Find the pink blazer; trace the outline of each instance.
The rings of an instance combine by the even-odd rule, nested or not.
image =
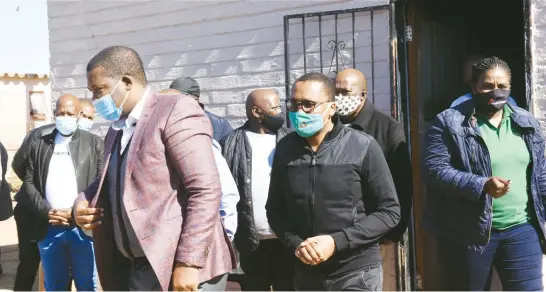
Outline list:
[[[212,128],[204,112],[194,99],[186,95],[160,94],[151,94],[147,98],[128,151],[123,200],[129,219],[147,258],[151,264],[164,290],[168,290],[175,261],[200,267],[200,283],[228,272],[237,267],[235,254],[220,219],[219,212],[221,193],[219,178],[211,146]],[[118,131],[110,128],[105,140],[105,166],[101,177],[80,194],[77,201],[87,200],[91,207],[105,208],[103,222],[93,230],[97,266],[103,290],[120,290],[127,286],[126,278],[115,276],[128,269],[126,261],[117,249],[113,234],[112,217],[105,178],[114,144]]]

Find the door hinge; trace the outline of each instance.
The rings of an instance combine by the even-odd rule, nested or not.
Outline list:
[[[411,25],[407,25],[405,28],[405,41],[408,42],[412,41],[412,27]]]

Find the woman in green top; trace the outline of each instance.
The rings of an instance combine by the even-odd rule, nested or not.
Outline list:
[[[425,157],[426,174],[431,184],[442,189],[428,195],[424,221],[427,227],[438,234],[441,254],[444,258],[447,278],[446,288],[456,290],[489,290],[493,266],[497,269],[504,290],[542,290],[542,255],[541,244],[545,236],[545,220],[543,200],[546,193],[546,161],[544,157],[545,142],[538,121],[527,111],[507,103],[510,92],[511,73],[507,63],[495,57],[484,59],[473,65],[473,94],[472,99],[439,114],[428,133]]]

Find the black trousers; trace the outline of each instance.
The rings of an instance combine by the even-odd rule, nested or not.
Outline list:
[[[290,254],[278,239],[268,239],[266,240],[261,240],[258,247],[255,251],[239,251],[240,255],[240,260],[241,266],[245,274],[241,289],[244,291],[271,291],[271,287],[275,291],[294,291],[294,262],[295,256]]]
[[[130,269],[128,276],[128,291],[161,291],[163,290],[155,273],[151,265],[145,256],[140,258],[132,259]]]
[[[381,262],[378,262],[341,275],[326,277],[319,274],[312,274],[297,270],[295,272],[295,287],[297,291],[382,291],[383,272]]]
[[[33,225],[35,221],[31,219],[32,217],[28,211],[17,204],[14,210],[14,217],[16,222],[18,235],[19,261],[15,278],[14,291],[31,291],[34,284],[40,261],[40,256],[36,241],[31,238],[30,230],[33,230]]]

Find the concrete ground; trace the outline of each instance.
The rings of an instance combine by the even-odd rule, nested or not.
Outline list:
[[[0,276],[0,291],[12,291],[18,262],[17,236],[17,232],[15,222],[13,217],[5,221],[0,221],[0,243],[1,253],[0,262],[3,268],[4,274]],[[35,282],[35,291],[38,288]]]

